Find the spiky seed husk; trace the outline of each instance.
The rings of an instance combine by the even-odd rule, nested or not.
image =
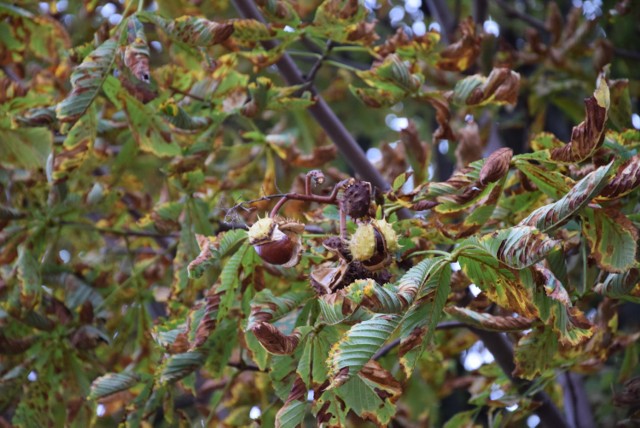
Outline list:
[[[375,220],[372,222],[375,228],[380,232],[384,239],[386,244],[386,248],[388,252],[393,252],[399,249],[398,238],[396,233],[393,229],[390,223],[383,219],[381,220]]]
[[[352,236],[349,245],[349,249],[354,259],[357,260],[362,261],[370,259],[375,254],[376,246],[375,231],[373,225],[368,223],[359,225],[358,227]]]

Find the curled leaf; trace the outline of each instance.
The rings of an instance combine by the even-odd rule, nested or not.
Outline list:
[[[550,238],[549,236],[530,226],[515,226],[509,230],[500,244],[496,255],[498,259],[507,265],[517,269],[521,269],[532,265],[540,261],[550,252],[555,249],[559,248],[561,242]],[[498,232],[492,235],[492,239],[496,239],[499,235],[505,236]]]
[[[458,82],[455,87],[453,93],[454,100],[459,104],[464,104],[472,106],[477,106],[492,103],[499,103],[516,104],[520,83],[520,75],[517,73],[507,68],[494,68],[487,78],[479,75],[470,76]]]
[[[593,290],[597,293],[617,299],[627,300],[636,303],[640,303],[640,272],[637,268],[633,268],[628,271],[621,273],[615,273],[607,275],[603,282],[598,283]]]
[[[586,117],[584,121],[573,128],[570,142],[561,148],[557,148],[551,151],[551,159],[558,161],[570,163],[581,162],[589,157],[602,145],[604,138],[605,123],[607,119],[607,114],[609,107],[609,89],[604,78],[599,79],[598,87],[593,96],[585,100]]]
[[[286,335],[273,325],[265,322],[256,322],[251,328],[251,330],[262,346],[270,353],[278,355],[289,355],[294,352],[300,340],[301,334],[296,331],[291,335]]]
[[[497,181],[507,174],[509,170],[510,163],[513,153],[513,151],[509,148],[502,148],[493,152],[486,160],[480,172],[479,180],[480,184],[484,185]]]
[[[609,199],[614,199],[622,197],[628,194],[640,185],[640,155],[636,155],[620,166],[616,174],[604,188],[601,193],[601,195]]]
[[[520,331],[531,328],[533,321],[524,317],[502,316],[498,316],[485,313],[481,313],[465,308],[452,306],[445,309],[446,312],[465,324],[472,325],[484,330],[501,332]]]

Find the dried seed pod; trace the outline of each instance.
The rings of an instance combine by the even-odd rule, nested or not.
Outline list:
[[[337,255],[342,259],[348,262],[352,260],[352,257],[350,253],[349,248],[348,242],[346,242],[338,236],[331,236],[323,241],[323,246],[329,251]]]
[[[344,191],[342,202],[342,206],[347,214],[354,219],[359,219],[368,215],[371,203],[372,188],[370,182],[354,180],[353,182],[348,185]]]
[[[349,265],[342,260],[339,265],[335,266],[334,264],[328,263],[323,264],[315,268],[310,275],[310,283],[319,295],[330,294],[339,289],[344,287],[344,281],[343,281]]]
[[[259,220],[250,228],[248,233],[250,242],[260,257],[265,261],[272,264],[287,267],[295,266],[299,262],[302,250],[300,234],[304,231],[304,225],[299,223],[278,218],[275,219],[267,217]]]

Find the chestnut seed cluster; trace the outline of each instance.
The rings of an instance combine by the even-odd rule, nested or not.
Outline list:
[[[321,295],[334,293],[360,279],[372,279],[380,283],[387,283],[392,277],[386,269],[393,261],[393,253],[399,249],[398,238],[391,225],[385,219],[372,219],[371,215],[375,210],[372,201],[372,188],[369,182],[353,179],[349,179],[339,183],[330,197],[312,195],[307,182],[305,194],[288,194],[285,198],[305,200],[338,205],[341,213],[340,236],[331,236],[324,240],[323,245],[325,249],[336,257],[315,267],[310,274],[310,285]],[[248,234],[250,243],[262,259],[268,263],[285,267],[295,266],[300,260],[302,251],[301,236],[304,230],[303,224],[274,215],[285,201],[281,201],[274,209],[270,216],[259,220],[250,227]],[[347,215],[357,222],[357,230],[348,238],[345,221]],[[306,175],[308,182],[316,171]]]

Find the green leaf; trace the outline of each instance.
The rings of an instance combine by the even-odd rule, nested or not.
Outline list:
[[[205,358],[203,353],[196,351],[189,352],[173,355],[168,358],[159,369],[159,380],[161,384],[173,383],[187,376],[192,373],[203,365]]]
[[[134,373],[121,372],[123,373],[110,373],[102,376],[94,380],[91,385],[91,390],[88,399],[93,399],[95,400],[100,399],[112,394],[129,389],[135,385],[140,381],[140,377]]]
[[[403,317],[396,315],[379,314],[352,327],[331,349],[327,362],[332,380],[331,386],[339,386],[359,372],[364,366],[383,345],[397,329]]]
[[[123,89],[119,81],[110,75],[105,81],[103,88],[110,101],[124,109],[126,114],[130,129],[137,144],[144,151],[155,155],[159,157],[176,157],[182,155],[182,150],[176,141],[173,140],[171,130],[169,126],[157,113],[151,104],[144,104]]]
[[[102,86],[112,67],[116,54],[117,44],[115,40],[108,39],[88,55],[72,74],[71,79],[72,90],[66,98],[58,104],[56,111],[58,119],[63,122],[74,122],[80,118],[86,111],[97,96]]]
[[[221,284],[217,289],[218,292],[224,293],[221,300],[217,318],[219,321],[225,318],[236,297],[237,286],[239,285],[239,273],[243,257],[250,245],[246,243],[239,248],[237,252],[226,261],[220,275]]]
[[[24,309],[32,309],[39,302],[42,291],[42,282],[40,274],[40,267],[30,250],[21,245],[18,250],[17,277],[20,284],[20,298],[21,304]]]
[[[538,313],[537,308],[533,304],[531,291],[521,282],[517,271],[512,271],[498,260],[486,249],[480,244],[477,238],[470,238],[460,244],[463,248],[467,245],[477,245],[477,247],[469,246],[462,251],[458,259],[463,271],[468,278],[486,293],[490,300],[505,308],[512,310],[527,318],[537,318]]]
[[[44,128],[8,129],[0,127],[0,165],[3,165],[29,169],[44,169],[48,157],[51,151],[53,140],[53,135],[48,129]]]
[[[600,267],[606,271],[619,273],[630,269],[636,261],[638,234],[637,230],[630,220],[622,213],[614,209],[598,209],[586,208],[581,215],[582,221],[582,231],[589,245],[590,252]]]
[[[400,383],[386,370],[375,361],[369,361],[356,377],[355,376],[336,390],[336,394],[342,398],[348,407],[361,417],[365,419],[373,421],[379,426],[385,426],[389,423],[396,412],[395,401],[400,397],[402,390]]]
[[[298,377],[294,382],[292,389],[283,406],[281,407],[276,416],[276,428],[297,428],[301,425],[308,410],[309,406],[307,402],[307,388],[303,381]]]
[[[537,229],[543,232],[548,232],[561,225],[568,220],[597,196],[607,183],[606,179],[612,167],[613,162],[590,173],[577,183],[566,195],[556,202],[539,208],[534,211],[526,218],[520,222],[520,225],[528,225],[537,227]]]
[[[514,376],[525,379],[532,380],[554,366],[556,360],[555,355],[558,349],[558,343],[551,329],[536,329],[521,338],[514,350],[516,367],[513,374]]]
[[[573,183],[569,178],[557,171],[546,169],[525,160],[517,160],[514,165],[526,175],[529,180],[539,189],[548,196],[554,199],[559,199],[568,192]]]

